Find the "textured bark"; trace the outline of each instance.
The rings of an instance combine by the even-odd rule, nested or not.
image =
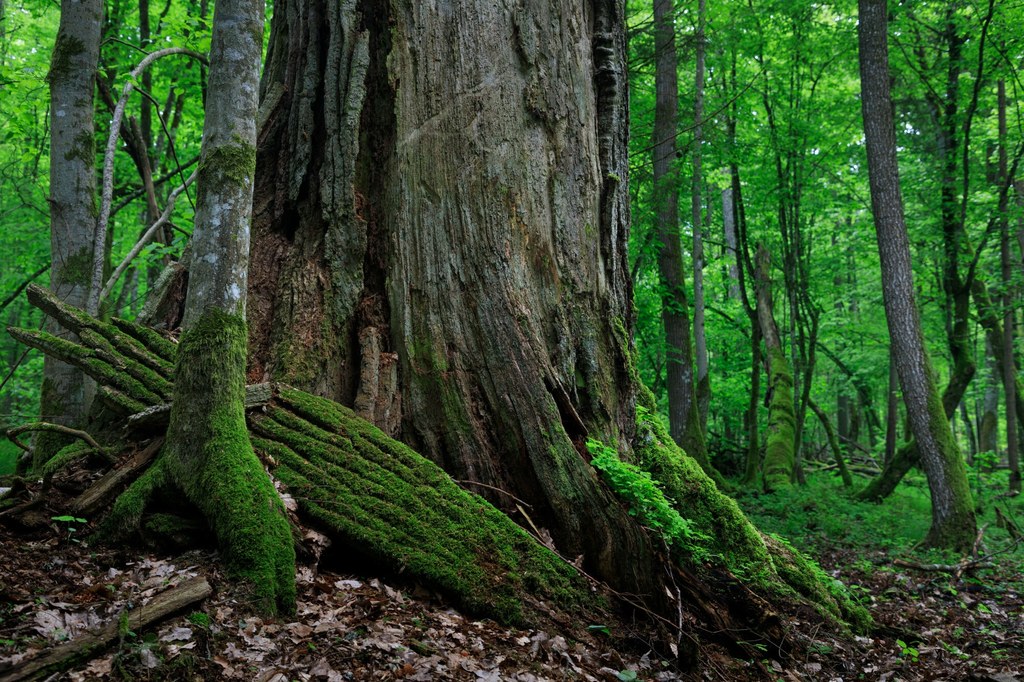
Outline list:
[[[984,375],[985,389],[982,402],[982,411],[977,430],[976,449],[972,454],[972,456],[978,452],[998,453],[998,437],[999,423],[998,414],[1001,377],[998,372],[998,367],[993,354],[992,344],[988,341],[986,348],[987,370]],[[965,412],[965,422],[968,417]]]
[[[761,466],[761,457],[759,440],[758,411],[760,400],[761,368],[762,363],[761,350],[761,338],[760,327],[754,323],[751,338],[751,387],[745,419],[745,423],[747,430],[747,451],[745,459],[745,467],[742,482],[746,485],[751,485],[755,483]]]
[[[956,446],[933,377],[930,361],[926,352],[914,293],[909,244],[903,213],[889,85],[885,0],[859,0],[859,53],[862,87],[862,109],[867,147],[870,189],[881,262],[883,293],[893,353],[911,425],[928,479],[932,497],[932,525],[926,540],[930,544],[961,550],[970,549],[974,540],[976,525],[964,463]]]
[[[722,190],[722,207],[723,225],[726,248],[728,275],[728,297],[735,300],[740,300],[739,281],[739,259],[737,251],[737,232],[733,193],[730,186]]]
[[[50,288],[58,297],[72,305],[83,305],[88,297],[90,268],[93,258],[93,227],[95,223],[95,155],[93,101],[103,10],[102,0],[66,1],[62,2],[60,22],[48,77],[51,95],[50,196],[51,271]],[[89,390],[84,373],[48,356],[44,361],[43,383],[41,393],[41,416],[43,420],[73,426],[81,425],[86,415]],[[57,450],[59,439],[39,439],[34,455],[33,468],[37,469]],[[48,330],[54,334],[65,333],[50,320]]]
[[[1004,289],[1002,300],[1003,310],[1003,340],[1001,357],[996,360],[1005,394],[1005,405],[1007,457],[1010,472],[1009,491],[1021,493],[1022,483],[1019,458],[1017,398],[1018,394],[1014,352],[1014,341],[1013,274],[1008,209],[1008,193],[1001,193],[999,202],[1001,279]],[[998,85],[999,168],[999,185],[1005,187],[1007,183],[1007,127],[1006,112],[1007,106],[1005,82],[1000,79]],[[990,343],[994,356],[997,348]]]
[[[765,490],[769,491],[790,486],[795,464],[796,434],[796,420],[793,393],[793,376],[783,348],[773,312],[770,273],[770,255],[762,243],[757,247],[755,276],[757,295],[757,310],[759,326],[764,343],[769,386],[769,413],[762,478]]]
[[[706,12],[704,0],[698,0],[697,30],[695,36],[696,54],[694,110],[693,173],[691,181],[691,215],[693,236],[694,306],[694,333],[696,372],[695,391],[702,432],[706,432],[708,412],[711,396],[707,345],[705,331],[705,303],[703,271],[704,267],[704,255],[702,213],[702,152],[704,105],[705,57],[705,34]]]
[[[583,446],[587,436],[626,443],[634,428],[635,385],[629,364],[631,321],[627,262],[626,109],[622,7],[619,2],[465,2],[443,13],[422,3],[367,1],[284,3],[275,10],[268,64],[264,73],[250,294],[251,380],[273,377],[346,404],[393,406],[374,415],[376,423],[443,466],[452,476],[510,492],[534,506],[533,521],[549,529],[562,551],[613,582],[646,591],[653,584],[649,566],[635,561],[651,544],[596,480]],[[396,378],[375,379],[363,364],[395,356]],[[494,503],[515,512],[509,497],[481,486]]]
[[[883,465],[887,466],[895,456],[897,445],[897,433],[899,417],[898,380],[895,364],[895,356],[890,353],[890,358],[888,374],[888,384],[886,396],[886,414],[885,445]]]

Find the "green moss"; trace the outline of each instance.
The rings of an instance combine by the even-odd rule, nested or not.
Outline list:
[[[69,36],[63,32],[59,32],[55,44],[51,59],[50,70],[47,76],[47,82],[52,83],[65,77],[70,71],[72,67],[72,60],[77,56],[85,52],[85,43],[76,37]]]
[[[150,352],[156,355],[166,363],[173,365],[177,352],[177,345],[153,329],[138,324],[134,322],[117,318],[113,318],[112,323],[115,328],[129,335],[138,341]]]
[[[250,444],[244,413],[244,377],[247,331],[244,319],[215,309],[205,312],[182,336],[179,346],[174,399],[165,456],[174,480],[210,524],[231,574],[249,583],[255,607],[266,612],[294,612],[295,603],[295,558],[292,534],[279,497]]]
[[[158,458],[147,470],[122,493],[118,496],[111,511],[103,521],[97,531],[97,537],[104,542],[117,542],[130,538],[139,530],[142,517],[153,496],[159,491],[168,489],[171,483],[169,479],[163,458]]]
[[[286,484],[305,512],[330,529],[336,537],[379,562],[446,593],[467,610],[508,623],[527,623],[536,620],[532,605],[538,599],[577,609],[591,599],[587,588],[576,572],[484,499],[459,487],[435,464],[336,403],[293,389],[283,389],[278,399],[280,406],[250,417],[256,448],[276,463],[275,475]]]
[[[955,440],[938,391],[933,382],[929,380],[928,393],[928,410],[929,426],[938,447],[938,461],[932,464],[925,462],[925,468],[930,480],[935,475],[941,476],[949,492],[950,503],[944,517],[939,518],[933,504],[933,522],[924,543],[929,546],[964,552],[970,551],[974,546],[977,528],[973,501],[964,461]],[[929,362],[925,369],[928,376],[933,376]],[[937,468],[940,472],[931,472],[929,468]]]
[[[826,617],[847,622],[856,629],[863,629],[871,619],[864,610],[852,602],[844,587],[798,553],[766,539],[750,522],[733,499],[723,494],[692,458],[687,457],[671,439],[662,423],[647,410],[638,409],[637,435],[633,448],[640,464],[661,486],[665,495],[699,532],[688,542],[692,549],[682,546],[675,556],[691,569],[701,572],[701,561],[710,556],[707,568],[722,568],[756,590],[783,599],[801,599],[810,603]]]
[[[60,450],[74,441],[73,437],[58,432],[44,431],[35,435],[31,468],[33,472],[40,473],[46,463]],[[40,396],[40,416],[43,421],[56,421],[60,416],[65,414],[66,403],[62,394],[54,385],[50,378],[44,377],[41,387]]]
[[[93,254],[91,248],[83,248],[77,252],[66,256],[63,261],[63,267],[60,269],[59,274],[55,273],[61,282],[70,284],[83,285],[89,284],[91,280],[93,264]]]
[[[779,349],[769,349],[769,358],[771,397],[763,469],[763,480],[765,491],[770,491],[789,487],[795,462],[795,439],[796,421],[793,397],[793,382],[789,364],[784,355]]]
[[[91,168],[95,163],[95,156],[96,152],[95,143],[95,139],[91,132],[83,131],[75,136],[72,148],[65,153],[65,160],[71,161],[76,159]]]
[[[663,423],[647,410],[638,409],[637,434],[633,449],[640,466],[649,472],[663,487],[667,495],[703,533],[706,539],[701,553],[712,557],[731,573],[749,579],[764,588],[773,571],[771,561],[761,536],[745,517],[734,500],[723,494],[693,459],[685,455],[668,434]],[[692,568],[697,562],[687,561]]]
[[[239,186],[250,182],[255,173],[256,157],[256,149],[236,135],[232,140],[232,144],[225,144],[212,148],[205,154],[199,169],[200,181],[200,186],[219,186],[229,182]]]
[[[80,333],[81,340],[90,346],[95,354],[103,360],[116,367],[137,381],[153,394],[164,400],[170,400],[174,389],[171,382],[152,369],[135,360],[120,353],[106,337],[91,329],[83,329]]]
[[[872,623],[871,617],[867,610],[853,601],[848,591],[842,583],[828,575],[817,563],[803,555],[779,537],[765,536],[765,542],[774,561],[776,570],[787,586],[791,588],[800,596],[813,605],[825,616],[845,621],[856,632],[865,633],[870,630]]]
[[[43,480],[48,483],[56,473],[77,461],[92,454],[97,454],[97,450],[84,442],[76,441],[65,446],[55,453],[42,467]]]

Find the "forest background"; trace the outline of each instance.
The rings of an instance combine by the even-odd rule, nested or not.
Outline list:
[[[729,476],[749,479],[747,457],[768,417],[760,351],[753,351],[749,307],[755,298],[754,250],[762,243],[771,257],[774,305],[786,353],[794,373],[797,453],[812,469],[832,459],[828,438],[812,407],[822,408],[833,425],[839,446],[861,475],[878,470],[908,433],[890,356],[868,189],[858,94],[856,8],[853,3],[731,2],[700,9],[681,4],[674,10],[680,89],[674,169],[680,188],[681,242],[691,283],[696,253],[703,256],[702,295],[690,301],[708,447],[715,468]],[[1019,9],[1014,5],[959,2],[896,4],[891,8],[891,63],[901,170],[922,323],[940,386],[956,375],[959,352],[977,368],[950,422],[967,463],[1004,464],[1007,445],[1004,389],[992,347],[975,302],[966,328],[954,330],[958,294],[945,276],[954,264],[962,274],[959,288],[987,287],[988,313],[1020,323],[1024,212],[1019,182],[1008,205],[1010,278],[1004,278],[1000,263],[998,151],[1003,144],[1015,165],[1022,145]],[[46,285],[49,265],[47,75],[59,11],[51,2],[0,4],[0,171],[4,266],[0,275],[0,310],[6,326],[35,327],[40,315],[19,295],[28,281]],[[197,62],[167,62],[147,70],[128,120],[130,148],[115,157],[113,213],[108,238],[110,268],[119,265],[171,193],[198,161],[205,69]],[[661,317],[665,291],[659,272],[653,168],[656,57],[650,4],[631,2],[629,8],[631,100],[630,189],[633,213],[630,262],[637,313],[636,338],[640,371],[664,412],[668,412],[667,350]],[[107,8],[97,104],[101,119],[109,116],[141,48],[185,47],[202,53],[208,48],[210,7],[170,2],[155,6],[116,2]],[[175,205],[167,225],[125,269],[104,301],[105,311],[130,318],[137,313],[162,265],[179,256],[191,231],[193,192],[188,189]],[[3,334],[0,426],[13,426],[37,418],[43,357]],[[139,170],[141,148],[147,148],[159,206],[148,206]],[[18,449],[7,441],[0,444],[0,472],[11,472]],[[1007,95],[1008,134],[998,136],[999,83]],[[957,225],[943,225],[948,192],[954,196]],[[704,64],[699,108],[696,81],[698,43]],[[95,148],[107,145],[101,124]]]
[[[710,463],[726,478],[759,487],[773,385],[755,309],[758,296],[768,291],[793,385],[792,470],[785,475],[827,504],[844,486],[872,499],[889,495],[899,476],[881,476],[910,435],[891,356],[869,192],[857,63],[857,10],[853,2],[734,2],[672,8],[679,91],[668,164],[676,185],[687,299],[673,299],[663,270],[656,169],[667,137],[657,134],[656,69],[663,55],[649,3],[628,3],[631,122],[629,183],[633,217],[629,260],[636,310],[637,365],[663,413],[669,415],[673,350],[662,319],[677,306],[692,318],[697,400]],[[939,387],[961,387],[949,419],[979,502],[1012,488],[1018,394],[1007,399],[1006,364],[1015,385],[1022,343],[1013,331],[1024,325],[1020,295],[1024,269],[1024,187],[999,165],[1015,169],[1024,148],[1021,67],[1020,7],[1009,3],[925,2],[890,6],[890,63],[900,165],[922,325]],[[42,319],[20,294],[28,283],[47,284],[49,261],[48,73],[59,11],[53,3],[0,3],[0,220],[4,266],[0,275],[0,312],[6,325],[34,329]],[[108,275],[122,262],[198,162],[206,71],[200,61],[160,61],[139,78],[115,161],[113,211],[108,233]],[[97,101],[97,151],[106,148],[105,124],[143,51],[172,46],[207,53],[211,8],[204,3],[143,2],[107,5]],[[114,280],[102,304],[104,313],[133,318],[165,265],[180,256],[192,229],[194,189],[178,196],[165,227]],[[43,358],[3,334],[0,427],[12,427],[38,418]],[[0,444],[0,473],[12,472],[19,449],[7,441]],[[911,473],[907,482],[926,506],[922,479]],[[838,523],[826,530],[831,536],[851,531]],[[153,178],[152,195],[138,179]]]

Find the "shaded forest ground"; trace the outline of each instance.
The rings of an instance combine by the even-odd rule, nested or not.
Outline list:
[[[800,655],[787,661],[766,650],[762,661],[739,661],[713,646],[703,647],[701,669],[689,671],[649,650],[642,626],[621,620],[582,624],[570,613],[552,614],[560,629],[516,630],[463,616],[417,585],[355,566],[328,549],[319,562],[308,561],[299,571],[299,610],[294,620],[267,621],[252,617],[220,573],[213,552],[90,547],[79,539],[88,532],[92,520],[59,520],[61,495],[52,496],[51,507],[38,509],[39,526],[31,530],[0,527],[4,574],[0,575],[0,661],[18,666],[37,653],[105,622],[117,622],[120,613],[195,575],[206,576],[215,588],[213,596],[148,629],[121,632],[113,646],[59,678],[77,680],[368,680],[372,679],[559,680],[989,680],[1004,682],[1024,679],[1024,551],[994,521],[994,505],[1019,522],[1024,513],[1022,499],[998,498],[1003,477],[983,474],[978,483],[987,523],[983,551],[993,555],[994,567],[954,576],[947,572],[916,570],[896,563],[954,564],[961,558],[911,551],[928,526],[929,508],[924,480],[912,476],[885,505],[851,502],[830,475],[818,474],[803,488],[769,496],[746,494],[740,502],[761,527],[818,556],[826,570],[852,587],[871,608],[879,627],[869,638],[841,639],[813,624],[792,624]],[[83,486],[88,474],[80,471],[59,482],[69,492]],[[314,548],[321,539],[310,530],[306,543]]]

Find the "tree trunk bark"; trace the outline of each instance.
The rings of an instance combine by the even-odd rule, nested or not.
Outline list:
[[[247,330],[245,317],[255,156],[258,84],[264,25],[263,0],[220,0],[215,4],[208,88],[189,279],[176,366],[174,394],[167,439],[160,463],[189,500],[200,509],[213,530],[230,572],[249,583],[258,610],[290,612],[295,608],[295,557],[290,528],[277,492],[250,444],[244,413]]]
[[[998,417],[1000,386],[1000,377],[997,364],[993,355],[993,349],[990,342],[986,342],[986,370],[984,378],[985,390],[983,397],[981,418],[978,424],[975,449],[975,443],[972,443],[972,456],[978,452],[998,452],[998,439],[999,421]],[[964,417],[966,422],[968,416],[965,412]]]
[[[93,251],[93,231],[96,219],[95,206],[94,88],[98,61],[103,8],[102,0],[62,1],[60,23],[49,72],[51,125],[50,164],[50,219],[51,253],[50,290],[70,305],[83,305],[88,297]],[[43,420],[70,426],[82,426],[88,407],[90,388],[85,375],[78,369],[50,357],[45,357],[39,411]],[[32,466],[37,471],[65,442],[57,433],[37,438]],[[67,335],[50,319],[48,332]]]
[[[596,479],[584,444],[588,437],[627,444],[636,427],[633,418],[637,387],[630,362],[632,319],[626,249],[628,230],[624,48],[620,3],[466,2],[458,12],[439,12],[419,3],[365,0],[340,3],[286,3],[276,10],[263,83],[250,302],[250,380],[272,377],[352,406],[361,395],[389,408],[363,414],[441,465],[457,479],[481,483],[480,491],[502,509],[518,514],[504,490],[533,506],[532,521],[548,529],[566,556],[583,556],[587,570],[646,593],[654,584],[650,565],[634,559],[651,550],[650,542]],[[374,376],[362,368],[375,363],[384,368]]]
[[[795,463],[795,444],[796,422],[793,392],[793,378],[773,314],[770,274],[770,255],[762,243],[757,247],[755,277],[757,289],[757,310],[761,334],[764,340],[766,363],[768,368],[769,418],[762,477],[765,490],[769,491],[790,487]]]
[[[890,352],[890,358],[888,376],[888,384],[886,396],[886,432],[883,465],[887,466],[892,460],[896,452],[897,444],[897,434],[899,418],[898,387],[898,379],[895,364],[895,356]]]
[[[999,201],[1001,278],[1004,289],[1002,300],[1003,310],[1003,339],[1001,377],[1005,394],[1005,405],[1007,456],[1010,472],[1009,489],[1011,493],[1021,493],[1022,483],[1019,458],[1017,396],[1017,380],[1014,353],[1014,341],[1013,274],[1008,209],[1008,193],[1001,193]],[[1005,82],[1001,78],[997,84],[998,98],[999,164],[1000,186],[1007,185],[1007,134]],[[993,345],[992,350],[994,356],[997,352]]]
[[[888,325],[899,378],[911,425],[928,479],[932,497],[932,526],[925,541],[929,544],[960,550],[970,549],[975,538],[976,524],[964,463],[956,446],[934,381],[930,362],[924,344],[914,291],[908,238],[903,215],[890,96],[886,26],[886,0],[859,0],[859,51],[862,88],[862,109],[868,155],[869,180],[882,270],[883,293]]]

